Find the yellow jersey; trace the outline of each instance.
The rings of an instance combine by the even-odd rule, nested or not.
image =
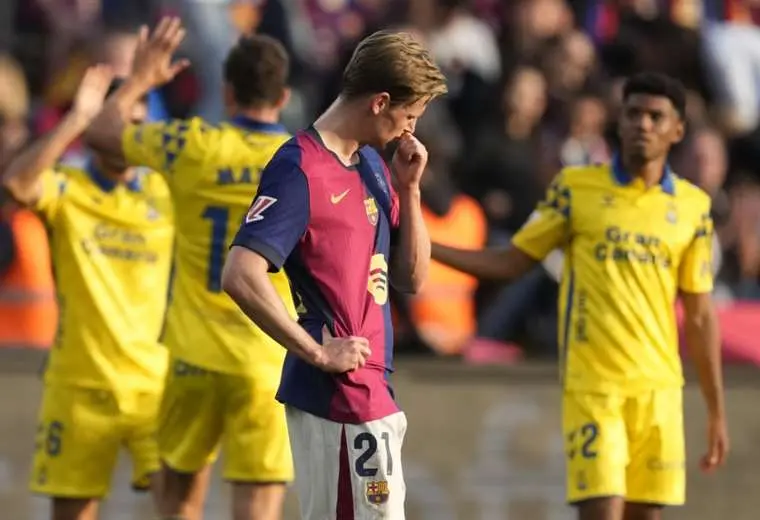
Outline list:
[[[256,193],[261,172],[275,152],[290,137],[282,125],[263,123],[240,117],[216,127],[208,125],[199,118],[162,123],[149,123],[130,126],[124,132],[122,142],[124,153],[129,163],[146,166],[164,173],[172,192],[176,215],[177,232],[174,280],[167,318],[164,341],[174,356],[189,363],[209,370],[238,375],[265,374],[279,379],[285,350],[251,322],[239,308],[221,289],[221,275],[227,250]],[[269,276],[292,316],[296,317],[288,279],[282,271]]]
[[[594,392],[636,392],[683,385],[674,306],[679,290],[691,293],[710,293],[713,286],[711,264],[713,224],[710,215],[710,198],[703,191],[666,169],[659,185],[647,189],[641,179],[630,177],[616,158],[611,165],[566,168],[554,179],[545,199],[513,239],[514,246],[539,261],[557,247],[565,252],[559,304],[559,339],[565,389]]]
[[[142,171],[129,183],[117,184],[89,165],[83,169],[62,167],[42,173],[42,194],[35,207],[46,221],[51,233],[51,246],[60,310],[59,328],[55,343],[50,352],[45,373],[45,381],[113,390],[161,391],[168,362],[168,351],[159,342],[164,319],[169,281],[174,233],[170,192],[163,178],[158,173]]]

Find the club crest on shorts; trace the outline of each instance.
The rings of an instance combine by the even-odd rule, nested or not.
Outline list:
[[[390,493],[387,480],[374,480],[366,482],[366,489],[365,493],[368,501],[372,504],[376,504],[377,505],[387,503]]]
[[[375,199],[372,196],[364,200],[365,210],[370,223],[374,226],[378,223],[378,210]]]

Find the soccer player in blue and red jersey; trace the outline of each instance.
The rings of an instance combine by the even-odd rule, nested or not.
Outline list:
[[[411,134],[430,100],[447,92],[444,77],[423,46],[406,33],[378,32],[360,42],[344,72],[341,96],[312,126],[283,145],[265,168],[258,192],[229,252],[222,279],[223,288],[252,320],[288,350],[277,399],[285,403],[302,516],[304,520],[389,518],[403,520],[405,492],[400,456],[407,421],[396,403],[387,378],[392,371],[393,337],[388,299],[388,280],[399,290],[415,291],[425,276],[430,258],[430,243],[421,214],[419,182],[427,160],[426,148]],[[299,314],[299,324],[292,320],[266,273],[284,267],[292,285]],[[373,146],[381,148],[398,138],[399,145],[392,162],[398,189],[392,187],[389,169]]]

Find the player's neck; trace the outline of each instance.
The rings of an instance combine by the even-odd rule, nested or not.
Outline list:
[[[362,135],[360,123],[361,118],[359,107],[339,97],[315,122],[313,126],[319,133],[325,146],[347,164],[351,163],[353,158],[362,142]]]
[[[97,156],[93,158],[94,167],[106,178],[116,183],[125,183],[134,179],[136,173],[134,168],[118,169],[110,167]]]
[[[626,157],[622,157],[623,166],[629,175],[642,179],[648,188],[657,184],[661,181],[667,160],[666,158],[652,160],[648,160]]]
[[[273,108],[248,108],[246,109],[240,109],[236,112],[235,116],[241,117],[263,123],[275,124],[279,123],[280,115],[279,109]]]

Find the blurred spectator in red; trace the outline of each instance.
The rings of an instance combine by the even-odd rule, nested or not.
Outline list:
[[[29,348],[48,348],[52,342],[57,324],[57,311],[47,235],[44,226],[38,217],[28,209],[22,208],[0,191],[0,347]],[[27,142],[28,134],[26,123],[29,107],[26,79],[18,64],[6,55],[0,58],[0,169],[4,168],[13,155]]]

